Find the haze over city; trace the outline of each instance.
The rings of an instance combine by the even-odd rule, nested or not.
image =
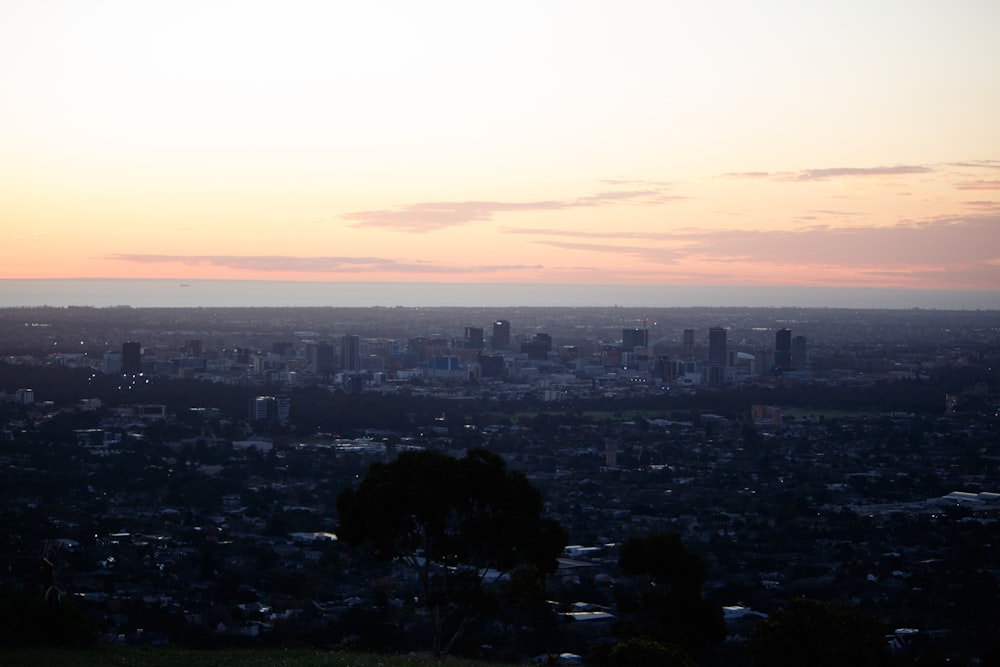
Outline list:
[[[131,3],[9,2],[0,7],[0,214],[6,232],[0,255],[2,305],[63,304],[65,295],[25,302],[26,280],[126,279],[129,289],[81,282],[83,305],[117,304],[144,279],[164,279],[163,291],[196,292],[210,281],[300,281],[310,283],[406,284],[413,297],[378,296],[370,305],[473,304],[472,284],[495,303],[613,305],[657,289],[669,290],[656,305],[689,304],[706,293],[705,304],[996,308],[1000,281],[1000,79],[999,4],[972,0],[955,3],[545,3]],[[181,302],[134,298],[134,305],[201,305]]]

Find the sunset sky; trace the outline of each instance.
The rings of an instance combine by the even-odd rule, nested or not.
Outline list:
[[[0,4],[0,278],[135,278],[643,285],[795,285],[1000,291],[1000,4],[997,0],[605,2],[265,1],[5,0]]]

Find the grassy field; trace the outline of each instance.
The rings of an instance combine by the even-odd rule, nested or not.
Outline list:
[[[49,667],[429,667],[439,663],[434,658],[411,656],[381,656],[363,653],[321,651],[301,649],[291,650],[263,650],[200,651],[177,649],[140,649],[103,648],[91,650],[66,650],[46,649],[0,650],[0,664],[4,667],[34,667],[42,665]],[[497,663],[448,658],[444,663],[452,667],[498,667]]]

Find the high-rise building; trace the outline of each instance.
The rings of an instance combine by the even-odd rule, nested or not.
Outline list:
[[[727,356],[726,352],[727,348],[727,333],[725,329],[721,327],[712,327],[709,331],[709,356],[708,360],[710,365],[719,366],[725,366],[727,361]]]
[[[692,329],[685,329],[683,332],[683,361],[693,361],[695,353],[695,331]]]
[[[673,360],[666,356],[659,356],[656,363],[655,372],[664,382],[672,382],[677,379],[681,372],[682,362],[678,360]]]
[[[122,348],[121,369],[123,374],[134,375],[140,374],[142,370],[142,350],[141,343],[136,341],[130,341],[122,343]]]
[[[808,365],[808,359],[806,337],[801,335],[792,337],[791,346],[791,363],[794,368],[799,369],[805,369]]]
[[[104,353],[101,369],[103,374],[118,375],[122,373],[122,356],[121,352],[114,351],[110,351]]]
[[[486,378],[493,378],[503,376],[505,369],[505,360],[503,356],[499,354],[485,354],[481,352],[476,357],[481,369],[481,377]]]
[[[484,348],[484,329],[480,327],[465,327],[464,334],[463,347],[467,349],[474,349],[479,350]]]
[[[634,329],[622,329],[622,347],[627,350],[631,350],[635,348],[644,348],[648,347],[648,329],[632,328]]]
[[[329,343],[306,343],[306,363],[312,372],[321,375],[328,375],[334,371],[334,365],[333,346]]]
[[[306,343],[306,361],[311,371],[318,374],[330,374],[335,370],[334,355],[334,345],[324,342],[318,343]]]
[[[492,346],[494,350],[500,350],[507,349],[510,345],[510,323],[506,320],[500,319],[493,322],[493,333]]]
[[[529,359],[534,360],[546,360],[552,347],[552,340],[550,334],[544,333],[536,333],[530,341],[523,342],[521,345],[521,352],[527,354]]]
[[[782,328],[777,331],[775,335],[775,371],[780,372],[792,368],[792,335],[790,330],[786,328]]]
[[[249,404],[248,417],[250,421],[257,422],[265,422],[282,424],[286,424],[290,416],[291,401],[288,397],[282,396],[258,396],[250,399]]]
[[[716,385],[725,383],[727,372],[727,351],[726,330],[721,327],[712,327],[709,331],[709,354],[708,363],[705,369],[705,379],[709,384]]]
[[[360,337],[356,335],[344,335],[341,340],[340,359],[342,369],[355,371],[360,370],[361,364]]]

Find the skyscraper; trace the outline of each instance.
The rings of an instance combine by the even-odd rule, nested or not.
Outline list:
[[[334,347],[331,343],[322,342],[318,343],[306,343],[306,360],[312,372],[319,374],[329,374],[333,372],[335,367],[334,360]]]
[[[484,346],[484,330],[480,327],[465,327],[464,334],[463,347],[469,349],[482,349]]]
[[[506,320],[500,319],[493,322],[493,337],[492,346],[494,350],[500,350],[507,349],[510,345],[510,323]]]
[[[792,340],[791,329],[783,328],[776,332],[775,337],[775,371],[780,372],[792,368]]]
[[[202,357],[202,341],[199,339],[190,339],[185,341],[183,349],[183,352],[186,357]]]
[[[481,352],[476,357],[481,369],[481,377],[485,378],[500,377],[504,374],[505,366],[505,360],[503,356],[499,354],[485,354]]]
[[[727,352],[726,330],[721,327],[712,327],[709,331],[709,354],[708,365],[706,369],[706,381],[710,384],[714,385],[723,384],[726,380]]]
[[[249,406],[248,417],[250,421],[286,424],[289,418],[291,402],[289,398],[285,396],[258,396],[250,399]]]
[[[361,365],[360,358],[360,337],[356,335],[344,335],[341,340],[340,358],[342,369],[355,371],[360,369]]]
[[[726,348],[727,350],[726,331],[723,327],[712,327],[709,331],[709,364],[716,366],[725,366],[727,361]]]
[[[695,331],[692,329],[685,329],[683,332],[683,361],[694,361],[695,337]]]
[[[546,360],[552,347],[552,340],[550,334],[546,333],[536,333],[530,341],[523,342],[521,345],[521,351],[527,354],[529,359],[536,360]]]
[[[123,374],[138,375],[142,369],[142,352],[141,343],[136,341],[129,341],[122,344],[122,350],[121,369]]]
[[[805,369],[808,365],[808,361],[806,337],[801,335],[792,337],[791,346],[791,363],[794,368],[799,369]]]
[[[622,329],[622,347],[627,350],[638,348],[644,348],[648,347],[648,329],[632,328],[634,329]]]

